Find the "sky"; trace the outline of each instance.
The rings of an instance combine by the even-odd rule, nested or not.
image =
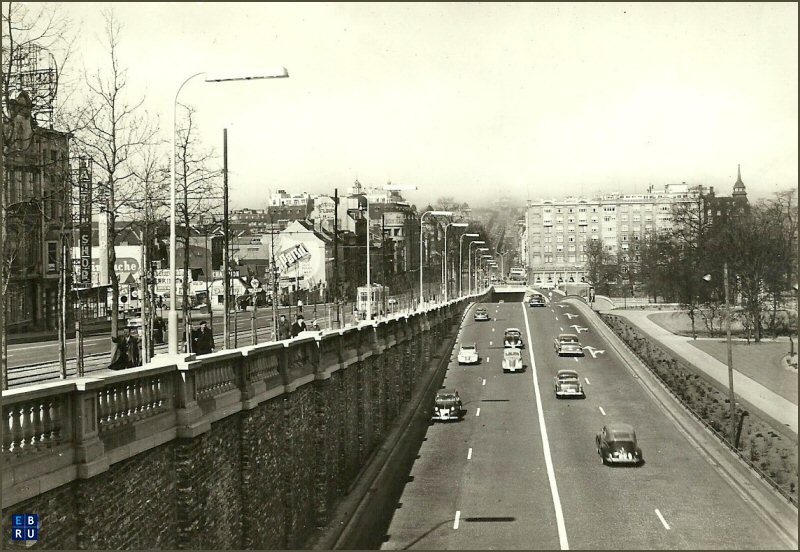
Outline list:
[[[165,139],[171,130],[173,97],[184,79],[199,71],[254,73],[265,67],[286,66],[290,78],[242,82],[208,83],[197,77],[181,89],[179,100],[196,108],[203,143],[222,153],[222,128],[227,128],[232,207],[265,208],[269,193],[281,189],[294,193],[343,193],[357,178],[363,185],[380,187],[389,182],[418,187],[403,194],[416,205],[447,195],[477,207],[503,194],[524,200],[615,192],[635,193],[673,183],[704,184],[727,196],[732,189],[738,164],[751,199],[798,187],[798,16],[796,3],[565,4],[514,3],[77,3],[60,4],[79,30],[71,69],[109,67],[102,43],[102,7],[112,7],[122,26],[120,57],[133,95],[144,95],[147,109],[158,116]]]

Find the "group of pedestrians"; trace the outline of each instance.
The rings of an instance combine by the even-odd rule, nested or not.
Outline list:
[[[138,335],[132,335],[129,329],[125,328],[121,336],[112,337],[112,351],[109,369],[114,370],[120,370],[140,366],[141,364],[141,354]]]
[[[285,314],[281,314],[279,318],[278,327],[278,339],[280,340],[293,338],[297,336],[302,332],[307,331],[320,331],[321,329],[316,319],[314,320],[310,326],[306,324],[304,317],[300,314],[297,315],[294,323],[290,324]]]

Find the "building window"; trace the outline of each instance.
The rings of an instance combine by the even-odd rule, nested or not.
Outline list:
[[[58,242],[52,241],[47,241],[47,273],[56,273],[58,269]]]

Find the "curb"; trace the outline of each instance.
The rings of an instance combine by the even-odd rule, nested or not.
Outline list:
[[[718,472],[745,501],[751,504],[764,521],[776,531],[793,550],[798,548],[798,510],[746,465],[682,405],[676,401],[662,382],[656,378],[644,364],[612,330],[592,311],[583,303],[576,301],[585,314],[593,314],[595,330],[602,334],[608,344],[624,362],[634,377],[660,407],[692,445]]]

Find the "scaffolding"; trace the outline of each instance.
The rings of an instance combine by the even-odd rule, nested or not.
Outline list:
[[[58,75],[55,58],[49,51],[33,43],[16,46],[12,52],[11,67],[7,93],[9,97],[14,97],[24,91],[29,95],[32,105],[32,116],[40,126],[53,129],[53,108],[56,98],[58,82]]]

